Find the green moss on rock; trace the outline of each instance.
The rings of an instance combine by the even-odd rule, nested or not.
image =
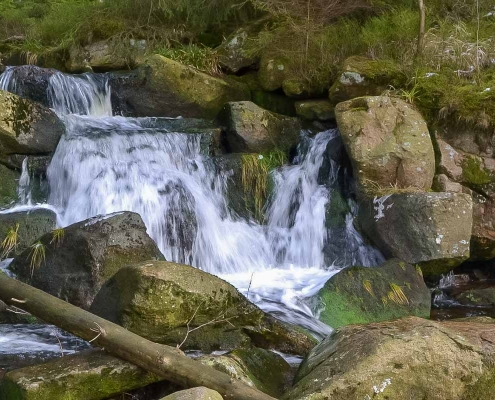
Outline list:
[[[352,267],[344,269],[329,280],[317,295],[322,307],[319,319],[334,328],[351,324],[389,320],[405,316],[412,315],[428,318],[430,313],[430,294],[422,278],[412,265],[393,259],[376,268]]]
[[[4,166],[0,164],[0,209],[7,208],[13,204],[18,198],[17,192],[18,180],[20,177],[19,173]]]

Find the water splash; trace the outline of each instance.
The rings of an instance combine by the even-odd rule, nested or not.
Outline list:
[[[21,205],[26,205],[31,206],[32,204],[31,181],[28,169],[28,157],[23,158],[21,174],[18,185],[18,193],[19,201]]]

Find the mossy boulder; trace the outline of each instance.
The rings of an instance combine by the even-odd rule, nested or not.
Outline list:
[[[335,119],[335,109],[334,105],[327,100],[323,99],[314,99],[310,100],[305,100],[296,102],[295,106],[297,115],[302,118],[306,120],[313,121],[323,121],[321,122],[329,121]]]
[[[162,380],[162,378],[141,369],[130,363],[110,355],[101,350],[86,350],[78,354],[66,356],[49,362],[15,370],[7,373],[0,384],[0,398],[11,400],[102,400]]]
[[[325,91],[325,89],[314,85],[304,79],[294,78],[288,78],[283,81],[282,88],[285,95],[290,98],[297,99],[309,99],[315,97],[319,97],[323,95]]]
[[[292,367],[279,355],[268,350],[261,349],[254,347],[243,349],[238,349],[221,356],[203,356],[198,361],[205,365],[210,366],[229,375],[234,379],[242,382],[274,397],[279,398],[291,385],[293,377]]]
[[[139,261],[156,259],[163,260],[163,256],[152,239],[147,235],[146,228],[139,214],[128,212],[122,212],[103,216],[99,216],[71,225],[66,228],[48,233],[39,238],[39,247],[44,255],[40,262],[33,264],[33,249],[29,248],[17,255],[9,268],[21,279],[46,292],[84,309],[88,309],[101,286],[117,272],[122,267]]]
[[[262,88],[267,91],[274,91],[282,88],[284,82],[289,75],[289,66],[290,64],[285,57],[277,56],[274,57],[266,55],[261,58],[258,76],[259,81]]]
[[[57,224],[57,216],[54,211],[47,209],[40,208],[27,211],[0,213],[0,243],[5,239],[10,231],[16,231],[16,248],[8,256],[13,257],[26,249],[37,239],[45,234],[54,230]]]
[[[409,263],[420,265],[425,276],[439,276],[453,269],[464,261],[469,258],[471,233],[473,222],[473,203],[470,195],[458,193],[435,193],[399,193],[363,202],[359,212],[359,222],[362,229],[369,238],[382,252],[386,257],[396,257]]]
[[[9,207],[15,203],[18,199],[17,186],[18,188],[18,182],[20,175],[17,171],[10,169],[0,164],[0,210]]]
[[[431,188],[435,170],[435,154],[427,125],[421,114],[410,105],[401,100],[388,97],[361,97],[337,105],[335,112],[338,125],[348,154],[351,160],[357,183],[361,193],[371,194],[377,188],[415,188],[423,190],[427,190]]]
[[[294,387],[282,399],[287,400],[305,399],[310,400],[352,400],[375,399],[379,400],[394,399],[420,399],[429,400],[446,399],[455,400],[490,399],[495,397],[493,365],[495,351],[493,337],[495,333],[495,324],[491,322],[435,322],[415,317],[410,317],[394,321],[361,325],[352,325],[338,329],[313,349],[301,366],[297,374]],[[473,397],[473,393],[483,393],[482,397]]]
[[[376,322],[390,320],[412,315],[429,319],[431,304],[431,294],[424,282],[421,270],[417,267],[396,259],[391,259],[379,267],[350,267],[344,269],[332,277],[319,292],[317,297],[322,309],[319,319],[335,329],[349,324]]]
[[[188,389],[171,394],[161,399],[162,400],[222,400],[223,398],[219,393],[213,390],[209,389],[205,387],[195,387],[197,388]]]
[[[251,98],[249,89],[245,84],[233,79],[213,77],[195,69],[159,55],[152,55],[138,69],[129,74],[113,74],[111,78],[113,102],[114,108],[120,110],[128,115],[141,117],[146,116],[165,117],[214,118],[227,102],[247,100]]]
[[[344,61],[342,73],[330,89],[329,94],[330,101],[334,104],[358,97],[367,96],[379,96],[390,87],[400,87],[406,83],[406,77],[400,71],[394,62],[385,60],[374,60],[358,56],[353,56]]]
[[[30,100],[25,99],[11,93],[0,91],[0,153],[9,154],[15,153],[26,154],[37,154],[50,153],[54,151],[60,138],[65,131],[64,125],[52,110]]]
[[[217,277],[190,266],[168,262],[147,261],[120,269],[102,288],[96,297],[90,309],[93,313],[118,324],[135,333],[156,342],[172,345],[179,345],[184,341],[182,348],[186,349],[217,350],[230,350],[251,344],[259,347],[279,350],[297,354],[305,353],[312,347],[313,341],[305,334],[290,328],[264,313],[248,301],[231,285]],[[189,324],[190,329],[206,324],[201,328],[187,334]]]
[[[258,63],[258,57],[247,55],[245,51],[246,44],[250,37],[250,29],[240,28],[232,34],[219,46],[216,49],[219,59],[220,66],[228,72],[234,74],[241,70],[248,68]]]
[[[221,124],[225,127],[226,139],[230,148],[234,152],[262,153],[277,149],[280,150],[288,150],[296,145],[300,136],[301,124],[297,119],[270,112],[261,108],[249,101],[231,102],[225,105],[218,118]]]

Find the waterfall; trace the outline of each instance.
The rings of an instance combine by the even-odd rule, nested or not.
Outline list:
[[[32,203],[31,185],[31,180],[29,175],[28,166],[28,159],[26,156],[23,160],[22,165],[21,175],[19,180],[18,189],[18,194],[19,200],[21,205],[31,205]]]
[[[50,193],[48,203],[58,210],[59,219],[64,226],[98,215],[126,210],[139,213],[146,225],[148,232],[168,260],[189,264],[226,279],[262,308],[289,322],[301,325],[320,335],[326,335],[331,329],[314,318],[315,310],[310,300],[330,277],[346,265],[335,266],[325,258],[325,245],[341,234],[349,244],[350,259],[362,265],[373,266],[382,260],[379,253],[365,244],[353,224],[353,215],[349,214],[341,233],[328,230],[325,224],[328,203],[337,189],[331,184],[339,178],[340,164],[331,159],[327,183],[321,184],[319,174],[327,157],[327,147],[340,137],[337,130],[324,131],[312,137],[305,132],[294,163],[272,172],[274,191],[266,211],[266,224],[261,224],[241,218],[229,210],[225,188],[232,171],[219,171],[213,159],[201,151],[202,134],[185,133],[167,118],[126,118],[112,115],[110,96],[111,90],[105,75],[91,74],[68,76],[57,72],[50,77],[47,94],[50,105],[63,119],[67,129],[58,146],[47,171]],[[4,74],[0,78],[3,86],[15,87]]]

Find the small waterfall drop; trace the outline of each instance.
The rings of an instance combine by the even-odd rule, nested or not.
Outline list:
[[[189,264],[226,279],[262,308],[289,322],[301,325],[322,336],[332,331],[329,327],[315,319],[315,306],[310,300],[330,277],[346,265],[335,266],[325,258],[325,245],[337,238],[331,235],[342,235],[349,244],[350,261],[371,267],[381,261],[380,253],[365,244],[353,225],[353,217],[350,213],[340,233],[329,230],[325,224],[328,203],[337,190],[332,182],[338,179],[340,164],[331,159],[326,184],[321,184],[319,175],[327,155],[327,149],[339,136],[336,130],[323,131],[312,137],[305,135],[294,163],[273,171],[274,192],[266,211],[265,225],[243,219],[230,212],[225,191],[231,171],[219,171],[214,160],[201,151],[202,134],[185,133],[167,118],[128,118],[113,116],[110,99],[111,90],[105,75],[89,74],[69,76],[56,72],[50,76],[47,93],[49,103],[65,122],[67,131],[60,141],[47,172],[50,189],[49,204],[57,209],[60,223],[64,226],[98,215],[122,211],[134,211],[141,215],[150,234],[168,260]],[[16,87],[9,68],[0,78],[0,83],[12,89]]]
[[[28,206],[32,205],[31,181],[28,169],[28,159],[29,158],[25,157],[22,163],[22,168],[18,186],[18,193],[19,201],[21,205],[28,205]]]

